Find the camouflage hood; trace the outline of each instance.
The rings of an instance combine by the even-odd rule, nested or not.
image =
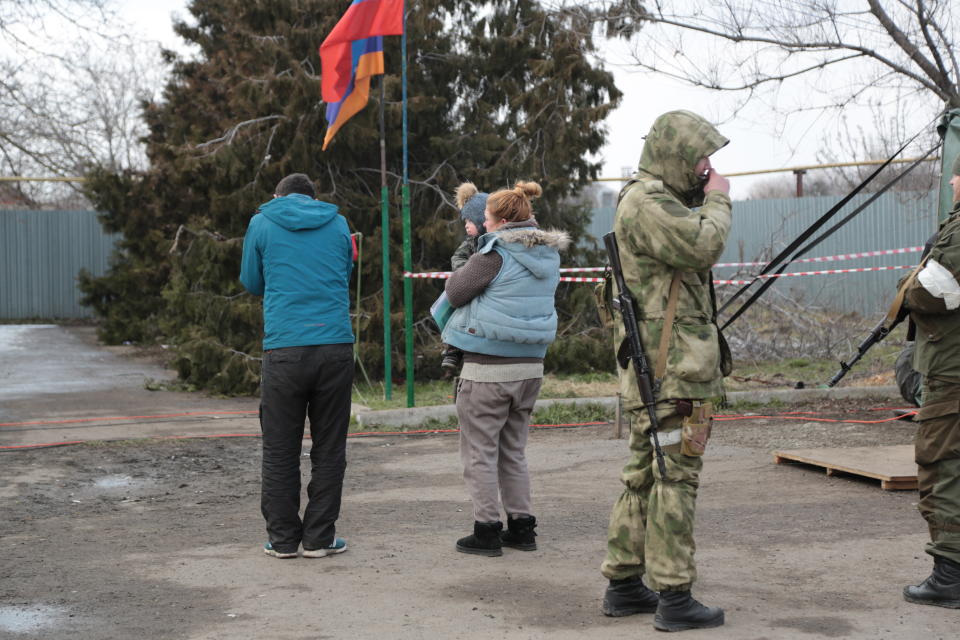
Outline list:
[[[665,113],[657,118],[646,137],[639,165],[639,170],[658,178],[668,187],[688,206],[699,206],[703,201],[702,182],[695,172],[696,163],[702,158],[710,156],[729,142],[715,127],[702,117],[689,111],[678,110]]]

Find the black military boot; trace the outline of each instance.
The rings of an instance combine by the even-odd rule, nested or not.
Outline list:
[[[534,530],[536,527],[536,520],[534,516],[526,516],[522,517],[508,517],[508,530],[500,534],[501,541],[503,546],[514,548],[521,550],[528,551],[537,550],[535,539],[537,535]]]
[[[690,591],[660,591],[659,596],[659,603],[654,619],[654,628],[663,631],[678,631],[717,627],[724,624],[724,613],[721,608],[704,606],[692,597]]]
[[[611,580],[605,592],[602,604],[602,610],[605,616],[620,617],[644,613],[653,613],[657,611],[659,599],[656,593],[644,585],[640,576],[617,580]]]
[[[503,527],[500,521],[490,523],[474,522],[474,533],[458,540],[456,544],[457,551],[465,553],[487,556],[502,556],[500,533]]]
[[[903,593],[905,600],[912,603],[937,606],[956,609],[960,607],[960,564],[939,556],[934,556],[934,567],[931,575],[919,585],[905,587]]]

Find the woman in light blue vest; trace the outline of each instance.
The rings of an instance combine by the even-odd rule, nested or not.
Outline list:
[[[523,550],[535,550],[536,520],[531,511],[530,482],[525,453],[530,416],[541,385],[545,352],[556,336],[557,319],[553,298],[559,279],[560,250],[566,249],[570,239],[565,232],[539,229],[529,201],[543,193],[536,182],[519,182],[514,189],[499,191],[488,196],[485,213],[486,234],[479,239],[477,252],[446,281],[445,292],[455,310],[441,334],[444,342],[465,351],[456,403],[461,432],[460,441],[464,478],[474,506],[474,533],[457,541],[457,551],[488,556],[501,556],[503,545]],[[507,531],[503,531],[500,510],[500,500],[507,517]]]

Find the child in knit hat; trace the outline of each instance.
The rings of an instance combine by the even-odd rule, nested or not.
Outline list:
[[[480,192],[472,182],[465,182],[456,189],[455,196],[457,205],[460,209],[460,216],[464,223],[467,237],[457,248],[451,258],[451,266],[454,271],[463,266],[476,251],[478,238],[485,233],[484,221],[488,193]],[[462,351],[449,345],[444,345],[441,367],[453,373],[459,368],[462,358]]]
[[[456,202],[460,210],[460,216],[464,223],[467,237],[456,250],[451,258],[452,269],[456,270],[463,266],[469,258],[476,251],[478,237],[484,233],[485,211],[488,194],[479,192],[476,186],[469,181],[460,185],[455,192]]]

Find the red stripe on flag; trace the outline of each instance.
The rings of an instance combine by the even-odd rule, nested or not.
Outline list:
[[[362,0],[352,4],[319,48],[322,68],[322,99],[328,103],[340,101],[349,86],[351,74],[352,60],[351,45],[353,41],[375,36],[401,35],[403,31],[403,0]]]

